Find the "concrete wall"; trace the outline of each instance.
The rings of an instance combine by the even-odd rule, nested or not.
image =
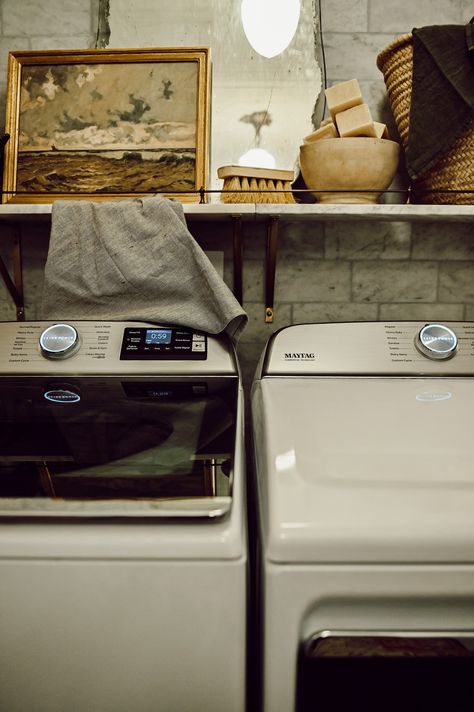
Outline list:
[[[474,319],[474,250],[472,242],[472,224],[418,223],[285,223],[281,229],[276,286],[275,321],[272,326],[263,323],[264,256],[265,234],[262,226],[248,225],[245,229],[244,300],[251,321],[238,347],[249,378],[263,345],[274,329],[292,323],[333,320],[422,319]],[[328,84],[357,77],[376,118],[389,119],[382,76],[374,63],[377,53],[396,36],[422,25],[467,22],[473,13],[472,0],[379,0],[321,0],[322,24]],[[100,4],[102,8],[101,32],[103,37],[105,1],[93,0],[0,0],[0,84],[3,97],[6,75],[6,56],[9,49],[46,49],[96,46]],[[36,318],[42,285],[42,272],[48,244],[49,224],[43,223],[23,226],[27,318]],[[226,249],[226,279],[231,280],[231,226],[221,223],[194,223],[189,227],[204,249]],[[5,289],[0,285],[0,319],[15,319],[15,313]],[[2,226],[2,254],[7,255],[9,241],[8,229]]]

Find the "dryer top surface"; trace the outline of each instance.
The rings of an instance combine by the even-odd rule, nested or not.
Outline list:
[[[421,562],[472,563],[474,559],[474,445],[472,433],[474,418],[474,378],[273,377],[257,381],[253,388],[252,404],[260,509],[266,558],[278,562],[330,563],[334,562],[409,563]]]

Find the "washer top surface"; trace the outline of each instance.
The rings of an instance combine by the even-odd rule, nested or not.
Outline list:
[[[412,373],[400,378],[398,359],[394,365],[397,375],[367,376],[363,353],[353,360],[355,375],[351,374],[350,354],[336,356],[340,373],[326,374],[330,364],[320,337],[328,334],[327,326],[335,326],[328,349],[347,346],[345,325],[315,325],[294,328],[306,331],[316,360],[319,353],[323,375],[266,376],[254,383],[252,400],[259,499],[265,556],[271,561],[283,563],[472,563],[474,559],[474,443],[471,431],[474,420],[474,356],[471,342],[462,341],[466,331],[451,324],[449,328],[460,337],[462,353],[456,352],[449,360],[431,361],[416,350],[414,338],[424,324],[402,326],[412,332],[408,358],[413,359],[410,368],[425,362],[437,369],[434,377]],[[377,351],[377,344],[367,344],[366,363]],[[386,358],[379,371],[386,371],[390,360]],[[355,325],[351,325],[350,336],[356,335]],[[379,324],[379,333],[385,334],[384,325]],[[356,342],[359,346],[364,340],[358,336]],[[267,370],[273,363],[267,359]]]

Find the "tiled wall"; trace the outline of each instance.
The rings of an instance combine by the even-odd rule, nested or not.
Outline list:
[[[292,323],[333,320],[420,319],[474,319],[474,223],[408,223],[336,222],[325,223],[286,223],[281,226],[276,285],[275,322],[271,325],[264,324],[264,256],[265,234],[263,225],[245,224],[244,301],[250,320],[239,346],[246,377],[250,377],[263,344],[274,329]],[[469,0],[321,0],[323,33],[328,84],[356,77],[375,117],[393,124],[386,103],[383,79],[375,63],[376,54],[396,36],[410,31],[413,26],[467,22],[474,13],[474,3]],[[4,94],[6,55],[9,49],[45,49],[95,46],[98,23],[99,0],[0,0],[0,82]],[[42,286],[42,274],[48,241],[48,223],[24,226],[25,292],[28,318],[35,318]],[[192,232],[205,249],[221,249],[226,246],[226,279],[231,280],[231,226],[220,223],[195,223],[190,225]],[[0,285],[0,319],[15,319],[15,314],[5,290]],[[8,241],[2,238],[2,254]]]

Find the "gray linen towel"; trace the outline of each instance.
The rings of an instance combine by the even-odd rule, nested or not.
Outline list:
[[[158,196],[116,202],[58,201],[53,204],[51,237],[46,265],[42,309],[44,319],[132,320],[181,325],[214,334],[224,331],[236,341],[247,322],[247,315],[187,229],[182,204]]]

